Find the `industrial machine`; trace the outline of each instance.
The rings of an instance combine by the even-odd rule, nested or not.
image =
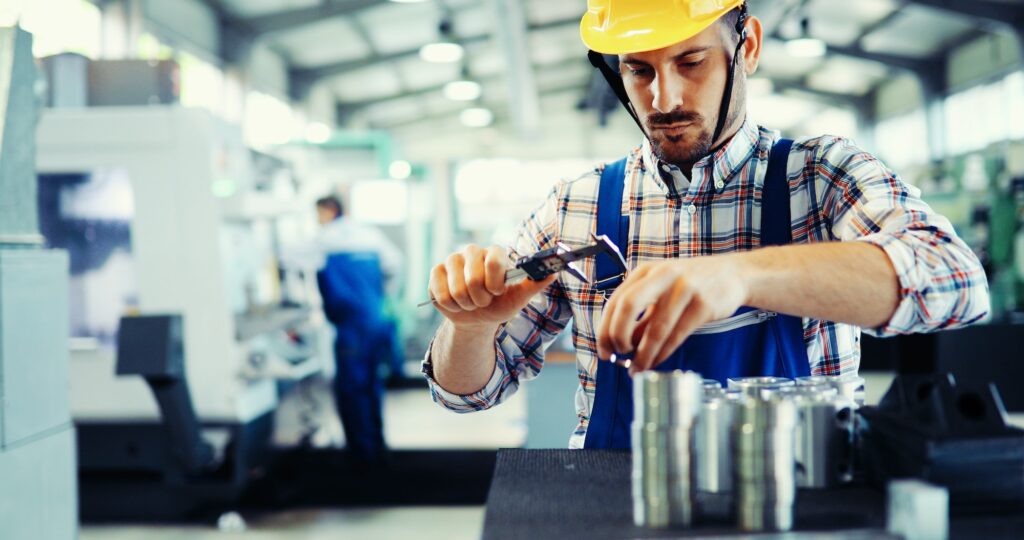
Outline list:
[[[43,249],[36,212],[33,138],[38,112],[35,90],[36,70],[32,56],[32,35],[16,28],[0,28],[0,480],[0,538],[68,539],[77,537],[77,510],[75,472],[75,439],[68,406],[68,260],[66,252]]]
[[[43,232],[49,244],[69,250],[71,263],[71,409],[78,433],[82,515],[83,519],[182,518],[233,503],[265,463],[278,399],[277,381],[302,379],[321,370],[324,360],[318,353],[322,327],[308,306],[315,293],[315,281],[283,280],[275,257],[283,236],[301,233],[298,200],[286,177],[264,176],[237,130],[202,110],[168,106],[50,109],[43,114],[38,129],[39,201]],[[141,329],[126,314],[175,321],[153,344],[150,357],[135,337],[118,334]],[[165,382],[182,379],[172,399],[158,392],[153,377]],[[182,436],[201,451],[200,457],[177,451]],[[165,344],[180,338],[181,356],[168,355]],[[123,343],[133,343],[130,359],[118,347]],[[198,439],[188,424],[191,417],[198,426]]]

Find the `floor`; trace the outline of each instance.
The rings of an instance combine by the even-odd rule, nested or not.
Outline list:
[[[263,518],[252,519],[245,524],[245,530],[239,530],[237,522],[222,518],[226,526],[221,530],[212,526],[83,526],[80,535],[81,540],[205,540],[226,540],[237,537],[252,540],[344,540],[348,539],[403,540],[414,537],[418,540],[468,540],[479,538],[482,527],[484,511],[482,507],[455,508],[447,507],[419,507],[409,508],[353,509],[348,510],[334,509],[287,511]]]

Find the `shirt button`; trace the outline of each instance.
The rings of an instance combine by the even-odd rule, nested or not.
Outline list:
[[[721,189],[723,188],[725,184],[724,181],[720,180],[717,180],[715,184],[716,189]]]
[[[696,206],[694,204],[690,204],[687,208],[687,212],[691,215],[695,214],[697,210]]]

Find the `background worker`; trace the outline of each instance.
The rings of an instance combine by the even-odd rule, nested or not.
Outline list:
[[[351,457],[359,463],[375,464],[383,461],[385,450],[382,414],[383,385],[379,375],[380,362],[402,354],[394,348],[397,340],[395,324],[384,313],[386,284],[397,275],[401,262],[401,253],[379,229],[355,222],[345,216],[340,200],[333,195],[318,199],[316,206],[320,228],[315,241],[319,261],[317,281],[322,298],[324,314],[335,328],[334,352],[336,369],[333,384],[333,392],[346,439],[346,447]]]
[[[513,248],[526,254],[562,243],[582,246],[593,232],[613,237],[631,268],[617,288],[600,290],[566,275],[505,287],[502,276],[509,264],[505,248],[470,246],[433,268],[429,289],[445,319],[429,349],[423,365],[437,403],[460,412],[485,409],[503,401],[542,368],[545,348],[572,319],[580,383],[575,397],[579,421],[570,441],[572,447],[627,447],[632,413],[627,371],[606,361],[614,355],[632,355],[631,373],[648,369],[693,369],[712,379],[757,375],[836,375],[858,371],[860,330],[881,336],[940,330],[977,322],[989,312],[988,286],[978,260],[955,233],[949,221],[922,202],[918,192],[871,155],[842,138],[824,136],[789,142],[746,118],[746,80],[758,67],[763,36],[760,20],[747,14],[744,1],[589,1],[580,32],[592,58],[643,131],[646,139],[621,161],[556,185],[545,202],[521,225]],[[583,266],[590,281],[611,277],[598,261]],[[602,54],[618,56],[618,72],[605,65]]]

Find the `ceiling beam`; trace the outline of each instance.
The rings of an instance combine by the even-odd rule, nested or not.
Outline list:
[[[465,107],[461,105],[454,107],[450,110],[418,116],[410,119],[396,122],[376,123],[371,124],[372,129],[381,129],[386,130],[423,122],[449,118],[459,114]],[[579,90],[582,94],[586,89],[586,84],[576,83],[562,83],[555,85],[541,86],[538,93],[542,96],[557,94],[575,90]],[[496,110],[506,99],[493,99],[484,101],[483,105],[491,109],[495,116],[495,120],[508,118],[503,114],[499,114]]]
[[[290,30],[332,18],[348,16],[370,8],[391,3],[387,0],[335,0],[324,2],[314,6],[296,9],[255,17],[240,19],[243,24],[252,30],[254,37],[259,38],[264,37],[269,34]]]
[[[947,12],[951,14],[968,17],[981,21],[1018,28],[1024,25],[1024,8],[1019,4],[1015,6],[1008,2],[997,2],[989,0],[910,0],[911,3]]]
[[[348,72],[357,70],[384,62],[398,61],[418,56],[419,47],[387,54],[377,54],[361,59],[341,62],[308,68],[297,68],[290,70],[290,87],[296,90],[292,92],[294,98],[299,99],[314,85],[321,80]],[[554,28],[563,27],[570,24],[579,25],[579,17],[574,16],[569,18],[555,20],[538,24],[529,24],[528,31],[541,31]],[[468,36],[459,37],[455,40],[463,46],[483,42],[492,39],[492,34],[487,32]]]
[[[379,104],[401,99],[424,96],[441,92],[447,83],[437,85],[367,100],[338,103],[339,118],[345,118],[366,108]],[[542,65],[535,65],[534,69],[542,72],[555,71],[561,71],[571,66],[582,65],[590,66],[584,58],[571,57],[558,62]],[[498,81],[504,77],[504,73],[498,73],[473,79],[482,84]]]

